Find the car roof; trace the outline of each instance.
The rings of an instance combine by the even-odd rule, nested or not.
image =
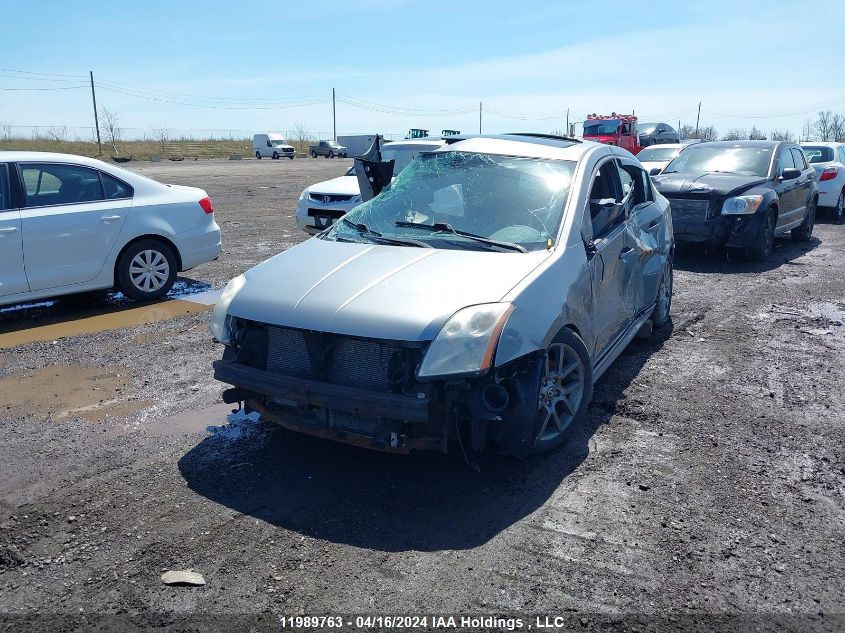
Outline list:
[[[533,158],[544,158],[576,161],[594,148],[606,148],[617,154],[633,156],[624,149],[614,146],[571,138],[545,135],[500,134],[502,135],[487,135],[454,137],[444,146],[436,150],[438,152],[461,151]]]
[[[845,145],[845,143],[840,142],[824,141],[803,141],[799,143],[802,146],[820,146],[831,147],[836,148]]]
[[[24,151],[0,151],[0,162],[46,162],[69,163],[94,167],[100,169],[104,167],[110,168],[115,166],[100,160],[84,156],[71,154],[50,152]]]
[[[642,148],[645,150],[655,148],[660,149],[669,148],[673,148],[682,149],[688,146],[684,143],[665,143],[663,144],[655,144]]]
[[[712,146],[749,147],[769,147],[774,148],[780,145],[789,144],[795,145],[797,143],[790,141],[756,140],[724,140],[720,141],[708,141],[696,144],[696,146]]]

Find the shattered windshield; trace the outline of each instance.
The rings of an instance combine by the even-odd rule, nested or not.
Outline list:
[[[769,146],[756,146],[736,147],[713,145],[695,145],[686,149],[667,165],[664,174],[676,172],[701,173],[733,173],[742,175],[763,177],[768,175],[773,149]]]
[[[620,120],[614,119],[609,120],[593,121],[584,121],[584,136],[615,135],[617,132],[620,124]]]
[[[387,144],[381,148],[382,161],[394,160],[394,175],[398,175],[413,159],[417,157],[423,152],[431,151],[439,147],[439,144],[433,145],[424,145],[420,144],[396,147],[392,147],[391,144]]]
[[[555,238],[570,188],[575,163],[570,161],[524,158],[462,152],[438,152],[420,155],[377,197],[357,207],[322,237],[327,240],[384,243],[404,240],[403,245],[459,249],[523,251],[545,249]]]

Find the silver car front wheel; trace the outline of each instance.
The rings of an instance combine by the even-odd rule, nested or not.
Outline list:
[[[571,346],[565,343],[554,343],[549,347],[540,387],[538,412],[539,420],[539,429],[535,442],[545,444],[555,444],[559,438],[566,433],[578,414],[583,399],[585,383],[585,372],[581,357]]]

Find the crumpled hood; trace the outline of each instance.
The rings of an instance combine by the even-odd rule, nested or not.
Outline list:
[[[471,305],[498,301],[547,257],[547,252],[507,253],[421,248],[336,242],[312,238],[246,271],[246,283],[230,305],[229,314],[265,323],[357,336],[412,341],[433,339],[445,321],[459,309]]]
[[[359,195],[360,191],[358,181],[356,176],[342,176],[330,180],[314,184],[307,188],[308,193],[319,194]]]
[[[689,193],[711,194],[723,196],[736,194],[760,184],[767,182],[767,178],[724,173],[704,173],[700,174],[679,172],[677,173],[666,173],[653,176],[653,180],[660,192],[665,196],[670,196],[674,193],[684,194]]]

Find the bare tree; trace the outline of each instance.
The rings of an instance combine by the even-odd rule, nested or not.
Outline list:
[[[761,130],[756,127],[756,125],[753,125],[749,133],[749,140],[766,140],[766,137]]]
[[[12,136],[12,129],[10,124],[4,124],[0,129],[2,129],[2,133],[0,133],[2,140],[7,140],[5,141],[11,140]]]
[[[840,141],[845,137],[845,117],[841,114],[837,113],[832,115],[830,122],[831,140]]]
[[[110,143],[115,153],[118,155],[120,154],[117,144],[121,141],[123,131],[119,124],[119,119],[117,114],[105,108],[101,108],[100,117],[102,124],[106,141]]]
[[[310,132],[300,123],[296,123],[294,126],[294,136],[301,147],[310,140]]]
[[[170,138],[171,130],[168,128],[155,128],[153,131],[154,138],[157,140],[160,145],[163,154],[166,150],[166,145]]]
[[[776,129],[771,131],[769,138],[774,141],[788,141],[792,142],[795,140],[793,134],[788,130],[784,130],[782,131]]]
[[[749,137],[747,130],[735,128],[728,131],[726,135],[722,139],[728,141],[741,140],[747,140]]]
[[[63,142],[67,140],[67,126],[56,126],[50,127],[47,131],[47,137],[51,140],[58,142]]]
[[[817,120],[815,124],[815,129],[820,141],[828,141],[833,140],[832,135],[833,131],[832,127],[833,121],[832,121],[834,114],[830,110],[819,112]]]
[[[806,119],[802,127],[801,136],[801,141],[808,141],[812,140],[814,127],[810,119]]]
[[[710,125],[700,128],[699,133],[699,138],[705,141],[715,141],[719,139],[719,136],[717,131],[713,125]]]
[[[699,127],[697,134],[693,125],[684,124],[679,129],[679,135],[682,140],[691,139],[700,139],[704,141],[714,141],[718,139],[718,133],[714,126],[710,125],[702,127]]]

